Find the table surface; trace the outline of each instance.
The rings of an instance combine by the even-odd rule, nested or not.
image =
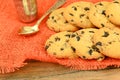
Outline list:
[[[21,68],[19,68],[21,69],[12,73],[6,74],[0,74],[0,80],[108,80],[106,79],[111,80],[120,80],[120,68],[114,69],[111,68],[102,70],[92,71],[83,71],[73,70],[69,70],[71,69],[64,66],[57,64],[52,63],[48,63],[36,61],[29,61],[27,65]]]

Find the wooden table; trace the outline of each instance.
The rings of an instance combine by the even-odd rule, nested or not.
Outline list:
[[[27,65],[22,68],[20,68],[20,70],[13,73],[6,74],[2,75],[4,74],[0,74],[0,80],[120,80],[120,68],[116,69],[108,69],[104,70],[92,71],[85,71],[69,70],[71,69],[64,67],[66,66],[62,66],[58,64],[48,63],[35,61],[31,61],[27,63],[29,64]]]

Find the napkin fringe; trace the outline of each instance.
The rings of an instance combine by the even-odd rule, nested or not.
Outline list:
[[[0,66],[0,74],[10,73],[11,72],[15,72],[16,70],[20,70],[18,69],[26,65],[28,63],[23,63],[13,66],[9,66],[7,65],[1,66],[2,64]]]
[[[12,67],[0,67],[0,73],[5,74],[3,73],[7,73],[14,72],[16,69]]]

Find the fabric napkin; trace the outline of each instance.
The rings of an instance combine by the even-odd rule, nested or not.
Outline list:
[[[39,25],[40,30],[37,34],[30,36],[22,36],[18,35],[18,31],[22,26],[29,25],[34,25],[36,21],[35,21],[31,23],[24,23],[20,21],[19,20],[17,16],[16,9],[16,8],[14,4],[14,0],[7,0],[7,3],[6,0],[0,0],[0,73],[6,73],[13,72],[21,67],[22,67],[27,64],[24,60],[31,59],[37,60],[45,62],[51,62],[56,63],[67,66],[68,67],[79,70],[94,70],[103,69],[109,66],[119,67],[120,65],[120,60],[110,58],[106,58],[106,59],[100,62],[99,62],[95,60],[83,60],[79,58],[80,59],[57,59],[48,55],[47,54],[44,49],[44,44],[47,39],[53,34],[55,33],[47,28],[46,22],[47,18],[43,20],[42,24]],[[52,6],[56,0],[37,0],[38,6],[38,18],[40,18],[50,6]],[[79,0],[67,0],[66,4],[62,7],[64,7],[71,3],[77,1],[81,1]],[[85,0],[88,1],[94,2],[101,1],[102,0]]]

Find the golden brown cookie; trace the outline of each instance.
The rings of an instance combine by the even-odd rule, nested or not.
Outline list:
[[[109,6],[110,2],[105,1],[102,1],[95,3],[91,8],[89,12],[89,18],[92,23],[97,27],[99,28],[106,27],[111,27],[109,28],[114,27],[116,26],[110,22],[106,16],[106,7]]]
[[[120,2],[117,0],[118,1],[114,1],[109,4],[109,6],[107,6],[106,11],[106,15],[109,20],[114,24],[116,25],[120,25],[120,20],[119,22],[120,18]]]
[[[100,29],[94,34],[93,41],[96,46],[100,51],[100,52],[109,57],[115,58],[119,58],[120,60],[120,29],[116,30],[118,29],[116,29],[102,28]]]
[[[47,40],[45,45],[45,49],[49,55],[54,56],[57,58],[76,58],[77,56],[75,53],[76,49],[68,43],[69,39],[70,39],[70,35],[73,33],[71,32],[64,31],[64,32],[57,33],[53,35]]]
[[[76,27],[69,23],[68,22],[64,17],[63,15],[64,13],[65,8],[59,8],[61,9],[54,10],[50,15],[48,20],[47,21],[47,25],[49,28],[50,29],[56,32],[67,31],[75,31],[79,29],[80,28]]]
[[[76,50],[76,54],[82,58],[85,59],[97,59],[99,61],[103,60],[105,58],[103,54],[100,53],[98,48],[94,45],[93,46],[92,38],[94,34],[98,29],[90,28],[86,28],[88,29],[82,29],[78,31],[73,33],[71,36],[71,38],[69,42],[71,46],[73,46]]]
[[[83,1],[85,2],[81,1],[80,2],[76,2],[72,3],[66,7],[66,9],[64,13],[64,16],[68,22],[72,24],[81,28],[87,28],[94,27],[94,26],[90,21],[88,15],[91,5],[93,5],[93,3],[89,2],[87,2]]]

